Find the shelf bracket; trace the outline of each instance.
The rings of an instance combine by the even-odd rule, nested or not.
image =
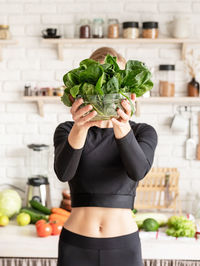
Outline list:
[[[140,102],[136,100],[135,103],[136,110],[135,114],[138,118],[140,115]]]
[[[58,43],[57,46],[57,51],[59,60],[63,61],[64,60],[63,47],[63,43]]]
[[[182,60],[185,60],[186,52],[187,48],[187,44],[186,43],[182,43],[182,47],[181,56]]]
[[[38,111],[40,115],[40,116],[44,117],[44,104],[42,100],[37,100],[38,110]]]

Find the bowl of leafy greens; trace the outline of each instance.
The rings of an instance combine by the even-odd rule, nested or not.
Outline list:
[[[108,120],[112,117],[118,118],[119,114],[117,113],[117,109],[119,108],[123,110],[124,109],[122,105],[121,104],[122,99],[126,99],[126,97],[131,97],[131,93],[123,93],[123,95],[118,93],[108,93],[110,94],[100,95],[92,95],[82,96],[82,97],[84,101],[83,104],[81,104],[79,108],[86,105],[90,104],[93,106],[93,110],[90,111],[86,113],[85,114],[84,116],[93,111],[94,109],[97,113],[97,115],[91,119],[91,121],[102,120]],[[81,97],[81,96],[78,96],[78,98]]]
[[[140,97],[146,92],[153,88],[153,83],[151,80],[151,72],[144,63],[136,60],[128,60],[125,66],[125,69],[120,69],[117,63],[117,58],[107,54],[103,64],[100,63],[92,59],[85,59],[81,61],[79,67],[71,70],[63,76],[63,80],[65,87],[63,96],[61,97],[61,101],[68,107],[72,106],[75,99],[82,97],[84,101],[80,107],[89,104],[93,105],[93,110],[97,110],[97,115],[91,120],[106,120],[112,117],[118,117],[117,108],[123,109],[121,103],[122,99],[126,99],[129,101],[131,108],[131,117],[135,111],[135,107],[131,99],[131,94],[135,93],[136,97]]]

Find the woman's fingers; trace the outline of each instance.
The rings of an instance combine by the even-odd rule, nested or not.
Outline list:
[[[127,111],[127,114],[123,111],[120,109],[117,110],[117,111],[120,116],[123,120],[128,121],[130,116],[129,113],[129,111]]]
[[[90,112],[88,115],[87,115],[83,117],[80,117],[80,118],[76,120],[76,123],[81,125],[84,124],[95,116],[96,116],[97,112],[95,111]]]
[[[78,98],[80,99],[75,100],[73,104],[72,105],[71,109],[70,110],[71,114],[73,114],[78,110],[79,106],[83,103],[83,99],[82,98]]]
[[[87,105],[83,107],[82,107],[77,111],[73,114],[73,119],[76,120],[83,116],[83,115],[93,109],[92,105]]]

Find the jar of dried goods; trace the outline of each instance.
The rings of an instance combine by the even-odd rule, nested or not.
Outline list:
[[[10,39],[11,35],[10,37],[9,25],[0,25],[0,39]]]
[[[118,19],[109,19],[108,22],[108,38],[119,38],[119,23]]]
[[[175,95],[175,65],[160,65],[159,68],[160,73],[159,74],[160,78],[159,83],[159,94],[160,96],[171,97]]]
[[[93,20],[92,31],[92,37],[95,38],[103,38],[104,36],[104,20],[100,18],[96,18]]]
[[[148,21],[150,22],[143,22],[142,37],[145,38],[149,38],[153,39],[158,38],[159,32],[158,26],[158,22],[152,21]]]
[[[134,39],[139,37],[139,23],[137,22],[132,21],[128,22],[123,22],[123,38],[127,38]]]
[[[81,19],[80,22],[79,37],[82,38],[90,38],[91,36],[91,23],[89,19]]]

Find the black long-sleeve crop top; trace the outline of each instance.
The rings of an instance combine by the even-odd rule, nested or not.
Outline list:
[[[150,125],[146,123],[139,123],[129,120],[131,129],[124,137],[120,138],[115,137],[113,128],[101,128],[94,126],[89,128],[86,140],[84,146],[79,149],[75,149],[68,143],[68,135],[75,121],[67,121],[58,125],[54,133],[54,170],[58,178],[62,182],[68,182],[70,190],[71,200],[71,207],[90,206],[121,208],[134,208],[134,200],[138,183],[149,171],[153,163],[155,149],[157,145],[158,137],[155,129]]]

